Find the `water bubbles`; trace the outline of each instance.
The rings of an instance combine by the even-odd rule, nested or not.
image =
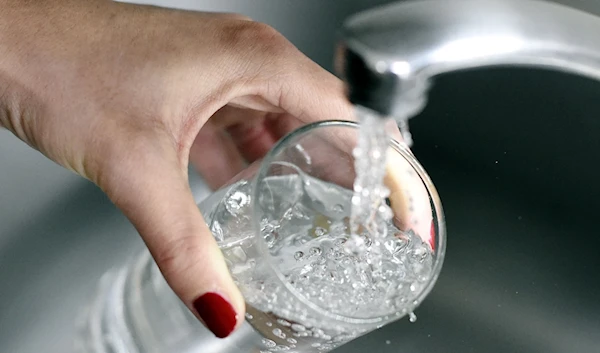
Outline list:
[[[391,208],[384,204],[379,206],[378,211],[382,219],[387,220],[389,220],[393,218],[393,213]]]
[[[331,282],[338,284],[343,284],[345,280],[343,276],[339,273],[336,271],[331,271],[329,274],[329,278]]]
[[[382,158],[382,154],[381,151],[377,150],[373,150],[371,153],[371,158],[373,158],[375,160],[380,160]]]
[[[278,328],[276,328],[272,330],[273,335],[282,339],[284,339],[286,338],[286,334],[280,329]]]
[[[417,247],[419,248],[415,248],[411,253],[411,255],[416,261],[420,262],[423,262],[428,255],[428,252],[426,248],[422,247]]]
[[[336,213],[343,213],[344,211],[345,210],[343,205],[341,204],[336,204],[332,207],[332,211]]]
[[[252,314],[248,313],[247,314],[246,312],[245,317],[247,320],[252,320],[254,318]]]
[[[278,238],[278,234],[275,232],[271,233],[269,233],[264,235],[264,239],[268,248],[270,249],[274,247],[275,243],[276,243]]]
[[[352,235],[345,244],[345,249],[349,254],[356,255],[362,254],[365,250],[366,245],[365,238],[356,235]]]
[[[311,247],[309,251],[310,255],[315,256],[321,255],[322,251],[320,248],[316,247]]]
[[[347,238],[339,238],[335,240],[333,244],[336,247],[340,247],[346,243],[347,242]]]
[[[269,339],[265,338],[263,338],[262,341],[263,345],[268,348],[273,348],[277,346],[276,342],[273,341]]]
[[[369,197],[371,193],[372,192],[368,189],[364,188],[360,191],[360,196],[365,199],[369,198]]]
[[[283,319],[278,319],[277,322],[280,325],[286,327],[290,327],[292,324],[289,322]]]
[[[237,215],[240,211],[250,203],[250,195],[240,190],[236,190],[230,195],[226,198],[225,205],[227,211],[233,215]]]
[[[293,338],[289,337],[291,338],[287,338],[287,342],[291,344],[297,344],[297,340]]]
[[[363,155],[363,149],[358,146],[354,148],[352,152],[353,157],[357,158],[355,159],[360,159]]]
[[[387,239],[384,243],[385,248],[394,256],[398,254],[402,251],[407,247],[408,243],[402,239],[396,237],[391,239]]]
[[[311,264],[307,264],[301,268],[300,273],[302,275],[306,275],[312,272],[313,270],[313,265]],[[304,277],[308,279],[308,276],[306,276]]]
[[[294,208],[290,208],[283,214],[282,219],[285,220],[291,220],[294,216]]]
[[[306,327],[300,324],[295,323],[291,325],[292,330],[296,331],[297,332],[305,332],[307,330]]]
[[[316,227],[314,230],[314,234],[316,237],[320,237],[325,235],[328,232],[322,227]]]
[[[417,321],[417,317],[415,313],[414,312],[410,312],[409,315],[409,320],[411,323],[415,323]]]
[[[309,301],[336,314],[360,317],[384,316],[416,308],[411,303],[423,288],[421,280],[431,271],[433,261],[430,251],[425,252],[418,236],[400,231],[390,222],[377,222],[375,230],[395,235],[388,238],[371,237],[372,229],[362,225],[354,235],[349,234],[351,223],[347,214],[351,212],[350,201],[353,194],[346,189],[342,190],[311,178],[312,200],[302,198],[293,203],[275,198],[286,194],[288,186],[297,183],[284,180],[279,187],[275,179],[268,182],[271,196],[277,204],[272,214],[268,212],[268,204],[264,203],[265,217],[260,221],[261,233],[274,258],[288,282]],[[300,314],[302,307],[278,287],[282,283],[275,283],[262,273],[262,266],[258,264],[246,270],[235,272],[234,277],[248,303],[260,311],[274,313],[277,317],[271,322],[262,324],[275,341],[288,345],[269,346],[269,351],[276,351],[297,343],[298,337],[318,336],[321,340],[334,339],[339,336],[318,329],[320,323],[308,320]],[[237,244],[223,252],[229,263],[257,261],[254,249]],[[382,199],[376,200],[382,190],[371,190],[370,199],[360,205],[368,204],[374,210],[377,218],[385,217]],[[220,206],[223,212],[237,211],[237,207],[248,201],[233,192],[229,205]],[[223,234],[228,237],[232,229],[226,217],[223,222],[216,222],[214,233]],[[314,199],[320,197],[324,202],[317,205],[323,209],[313,208]],[[325,190],[328,194],[324,197],[313,190]],[[300,178],[296,175],[284,175],[276,178]],[[245,319],[257,321],[254,317],[247,315]],[[358,250],[353,253],[348,248]],[[236,218],[244,215],[240,212]]]

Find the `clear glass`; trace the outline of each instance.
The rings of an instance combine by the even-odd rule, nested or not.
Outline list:
[[[102,280],[97,298],[87,309],[82,322],[82,334],[79,341],[80,351],[88,353],[237,352],[243,351],[254,352],[327,352],[357,337],[390,323],[412,312],[430,292],[441,270],[445,249],[445,228],[442,207],[435,188],[423,168],[403,144],[390,139],[385,184],[390,190],[389,203],[393,211],[394,235],[384,246],[394,255],[393,262],[386,262],[374,278],[364,279],[356,258],[342,251],[351,207],[352,189],[355,176],[352,152],[358,138],[358,124],[344,121],[326,121],[308,125],[294,131],[277,143],[260,164],[254,164],[198,205],[222,251],[233,277],[248,303],[246,320],[259,335],[259,340],[238,335],[232,340],[223,340],[218,346],[206,347],[204,330],[195,318],[170,290],[148,252],[144,251],[128,265],[108,273]],[[352,276],[359,276],[368,286],[347,287]]]

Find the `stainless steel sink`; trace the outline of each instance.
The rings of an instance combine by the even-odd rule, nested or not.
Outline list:
[[[441,75],[431,92],[429,104],[420,117],[411,120],[415,153],[434,180],[445,206],[449,242],[444,269],[433,292],[417,311],[418,322],[399,321],[336,350],[341,353],[384,352],[487,352],[600,353],[600,257],[596,256],[600,241],[600,230],[595,223],[600,209],[600,138],[600,83],[547,71],[500,68]],[[6,133],[0,131],[0,353],[71,353],[78,312],[90,298],[102,273],[133,255],[142,246],[133,228],[97,188],[47,161]],[[173,6],[240,11],[276,26],[310,56],[331,69],[335,29],[348,14],[384,1],[256,1],[252,6],[245,0],[223,4],[206,1],[170,2]],[[199,201],[208,191],[196,175],[191,182]],[[211,346],[223,344],[206,333],[207,353],[211,353]],[[288,27],[286,16],[304,16],[294,19]],[[315,28],[328,35],[315,36]]]

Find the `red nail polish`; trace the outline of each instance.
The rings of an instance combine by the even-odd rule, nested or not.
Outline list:
[[[224,338],[229,336],[233,331],[237,322],[237,315],[232,305],[220,295],[215,293],[206,293],[194,301],[193,306],[208,328],[217,338]]]
[[[435,229],[435,225],[433,219],[432,221],[430,231],[430,240],[429,240],[432,250],[435,250],[435,233],[436,235]]]

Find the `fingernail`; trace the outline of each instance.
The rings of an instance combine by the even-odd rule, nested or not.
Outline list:
[[[220,295],[215,293],[206,293],[194,301],[193,306],[208,328],[217,338],[224,338],[229,336],[233,331],[237,322],[237,315],[232,305]]]

